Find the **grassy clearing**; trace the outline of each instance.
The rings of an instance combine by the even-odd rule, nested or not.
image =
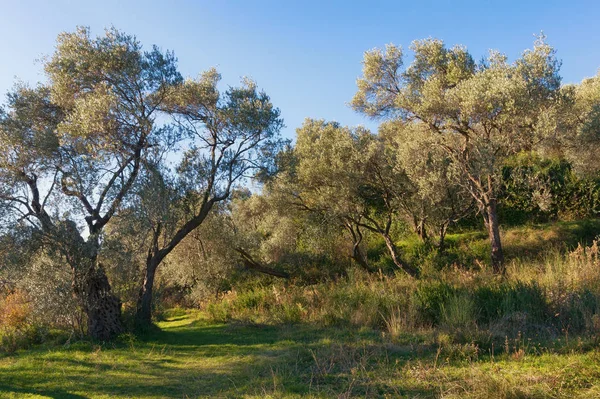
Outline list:
[[[600,393],[600,352],[580,342],[562,343],[554,348],[515,346],[501,355],[481,353],[474,346],[446,343],[443,336],[430,337],[428,331],[401,336],[393,340],[378,332],[368,329],[334,328],[318,328],[307,325],[268,325],[215,324],[207,321],[202,313],[173,312],[167,320],[160,323],[161,331],[151,332],[144,341],[126,335],[118,343],[103,346],[79,342],[71,345],[43,346],[0,358],[0,398],[131,398],[266,397],[282,398],[317,397],[380,397],[461,398],[465,397],[544,398],[598,397]]]

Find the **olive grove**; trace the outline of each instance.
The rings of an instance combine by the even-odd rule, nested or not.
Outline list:
[[[542,35],[514,61],[494,50],[479,62],[462,46],[449,47],[436,38],[412,42],[410,56],[396,45],[366,51],[351,109],[381,123],[374,129],[346,126],[339,122],[308,118],[296,130],[295,141],[282,138],[283,114],[253,80],[244,77],[237,86],[222,88],[221,75],[214,67],[191,79],[181,76],[174,53],[154,47],[146,51],[135,37],[112,28],[96,38],[86,27],[58,35],[55,52],[43,60],[45,80],[35,86],[17,82],[0,110],[0,299],[4,292],[26,291],[38,312],[100,340],[110,340],[125,331],[129,317],[138,328],[151,325],[161,294],[198,307],[246,284],[308,285],[339,280],[355,271],[380,278],[396,273],[411,284],[449,267],[488,268],[493,279],[506,279],[504,225],[596,217],[600,214],[600,168],[596,154],[600,137],[600,74],[575,84],[562,85],[558,55]],[[457,236],[466,231],[484,233],[485,255],[457,246]]]

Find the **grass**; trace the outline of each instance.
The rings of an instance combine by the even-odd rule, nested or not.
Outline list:
[[[600,219],[585,219],[570,221],[557,221],[546,223],[532,223],[524,225],[501,228],[501,235],[504,254],[507,261],[538,261],[545,258],[552,252],[561,253],[575,249],[579,244],[588,245],[600,234]],[[490,247],[488,235],[482,228],[478,230],[456,231],[448,234],[445,239],[446,253],[442,258],[436,258],[435,249],[420,240],[416,234],[410,234],[404,237],[396,243],[406,261],[422,267],[434,260],[438,268],[454,264],[478,268],[482,265],[490,264]],[[382,243],[379,252],[384,252]],[[438,238],[432,237],[434,241]]]
[[[573,221],[559,221],[547,223],[524,225],[502,229],[502,238],[505,254],[508,260],[517,258],[522,260],[536,258],[543,256],[551,249],[564,250],[572,250],[580,243],[589,244],[600,234],[600,219],[587,219]],[[472,231],[470,232],[448,235],[447,241],[455,245],[473,245],[477,247],[483,246],[489,252],[487,234],[482,231]]]
[[[474,346],[445,343],[443,335],[432,341],[412,335],[390,340],[380,333],[369,329],[343,328],[318,328],[307,324],[287,325],[212,324],[199,312],[174,312],[158,325],[162,330],[149,333],[144,340],[127,335],[114,344],[101,345],[85,342],[55,346],[41,346],[0,358],[0,398],[187,398],[210,397],[254,398],[355,397],[483,398],[492,397],[519,398],[547,398],[598,397],[600,393],[600,352],[580,343],[561,344],[550,348],[515,347],[500,355],[479,352]]]
[[[204,311],[172,310],[163,314],[158,327],[138,337],[126,333],[113,343],[101,345],[86,341],[67,343],[51,336],[41,346],[22,328],[28,324],[16,295],[4,300],[3,321],[33,346],[0,356],[0,398],[193,398],[206,397],[261,398],[399,397],[416,398],[600,398],[600,242],[593,240],[600,231],[600,221],[590,220],[508,228],[502,231],[507,257],[507,274],[502,278],[492,275],[485,263],[489,247],[484,232],[455,233],[448,236],[448,253],[441,259],[429,258],[422,244],[415,240],[398,243],[410,259],[431,264],[418,281],[401,274],[369,274],[354,268],[336,280],[307,285],[284,282],[257,283],[229,292],[204,304]]]

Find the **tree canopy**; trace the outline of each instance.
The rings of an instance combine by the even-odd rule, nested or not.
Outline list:
[[[358,90],[351,103],[354,109],[369,116],[397,119],[420,126],[438,135],[435,144],[444,149],[462,175],[460,180],[476,202],[489,232],[492,250],[492,262],[496,271],[502,271],[503,256],[497,216],[497,205],[503,161],[522,151],[532,150],[556,130],[555,111],[562,97],[559,72],[560,64],[552,47],[540,36],[531,50],[526,50],[514,63],[509,63],[506,56],[493,50],[488,57],[478,64],[463,46],[448,47],[439,39],[416,40],[410,47],[414,54],[414,61],[404,69],[403,48],[389,44],[385,50],[375,49],[364,54],[363,75],[357,82]]]

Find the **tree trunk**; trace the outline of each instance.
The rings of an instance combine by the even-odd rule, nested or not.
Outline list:
[[[247,269],[256,271],[265,274],[281,278],[290,278],[289,274],[283,271],[277,270],[270,267],[264,265],[258,262],[246,251],[239,247],[234,249],[239,253],[241,258],[244,265]]]
[[[87,315],[87,319],[88,335],[97,340],[106,341],[111,339],[123,332],[123,328],[121,320],[121,303],[119,299],[111,293],[111,287],[103,268],[100,265],[87,273],[83,281],[83,299],[84,309]]]
[[[161,224],[159,223],[154,232],[152,246],[149,250],[146,263],[146,267],[144,281],[139,293],[137,302],[135,319],[138,326],[149,326],[151,322],[153,287],[156,269],[170,252],[190,233],[200,226],[210,211],[217,200],[213,198],[203,204],[198,214],[193,217],[180,227],[172,237],[167,245],[159,249],[158,242],[161,235]]]
[[[420,219],[414,218],[414,225],[415,231],[420,238],[423,242],[427,241],[428,237],[424,219],[422,218]]]
[[[391,238],[388,234],[382,233],[384,239],[387,247],[394,263],[397,267],[404,271],[408,274],[413,277],[417,277],[417,270],[413,267],[403,262],[400,258],[398,254],[397,248]]]
[[[73,222],[66,221],[60,234],[64,254],[72,269],[72,283],[73,291],[87,317],[87,334],[94,339],[105,341],[112,339],[124,331],[121,318],[121,302],[111,291],[111,287],[102,265],[98,262],[99,242],[99,234],[95,233],[90,235],[86,242],[78,233]]]
[[[357,263],[360,267],[369,272],[373,272],[372,268],[369,265],[366,258],[361,250],[359,245],[355,243],[353,246],[353,250],[351,258]]]
[[[151,325],[152,313],[153,285],[154,283],[156,270],[159,263],[155,257],[149,257],[146,263],[145,274],[142,286],[139,293],[136,308],[136,313],[135,320],[138,327],[143,326],[147,326]]]
[[[350,222],[345,226],[350,233],[353,241],[352,252],[351,258],[361,267],[365,270],[369,272],[373,272],[372,268],[369,266],[367,258],[364,254],[360,247],[363,237],[359,227],[354,227]]]
[[[497,212],[497,203],[496,199],[491,199],[487,205],[484,214],[484,220],[486,228],[487,228],[491,246],[491,259],[493,271],[496,274],[503,274],[505,270],[504,265],[504,257],[501,242]]]
[[[444,223],[440,228],[439,236],[438,249],[438,253],[440,254],[444,254],[445,250],[445,238],[447,230],[448,225]]]
[[[363,236],[358,225],[355,229],[350,223],[349,228],[350,232],[352,235],[352,258],[358,265],[364,269],[369,272],[373,271],[369,265],[367,258],[363,252],[360,248],[361,242],[362,244]]]
[[[102,341],[107,341],[115,337],[124,330],[121,320],[121,303],[119,299],[111,293],[111,287],[107,277],[101,264],[96,267],[92,266],[96,261],[93,259],[87,259],[78,264],[79,268],[73,269],[73,291],[87,317],[87,334],[93,338]]]

